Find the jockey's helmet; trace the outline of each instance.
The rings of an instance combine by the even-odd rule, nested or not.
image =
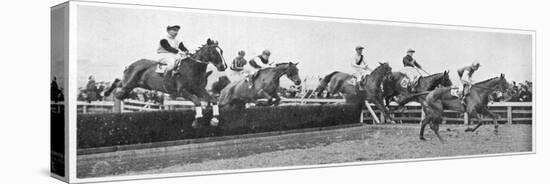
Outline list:
[[[267,50],[265,50],[261,53],[267,56],[270,56],[271,52],[270,51],[266,49]]]
[[[171,26],[167,26],[166,30],[168,31],[172,30],[176,31],[180,31],[179,30],[181,27],[178,25],[175,25]]]
[[[477,62],[473,62],[472,65],[472,66],[479,67],[480,65],[480,63],[476,61]]]
[[[411,49],[409,49],[408,48],[407,53],[415,53],[415,50]]]
[[[355,50],[361,50],[365,48],[362,46],[356,46]]]
[[[240,50],[239,52],[238,50],[238,55],[243,56],[245,55],[245,51],[244,50]]]

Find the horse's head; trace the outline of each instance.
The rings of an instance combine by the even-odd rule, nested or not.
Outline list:
[[[198,57],[196,59],[212,64],[216,67],[218,71],[224,71],[227,67],[226,63],[223,56],[223,50],[218,46],[218,42],[214,41],[209,38],[206,42],[206,44],[200,47],[198,51],[194,54]]]
[[[446,87],[452,86],[453,85],[451,80],[450,79],[449,75],[449,71],[445,70],[440,80],[439,81],[439,85]]]
[[[504,92],[509,88],[509,84],[505,78],[505,75],[501,73],[500,77],[498,77],[498,83],[499,91]]]
[[[379,62],[379,67],[378,67],[370,74],[377,74],[381,75],[385,78],[391,78],[392,73],[392,69],[388,62],[383,62],[385,63]]]
[[[290,62],[289,63],[285,63],[277,64],[277,66],[286,66],[286,69],[285,74],[287,78],[294,82],[295,85],[300,85],[301,83],[301,79],[299,75],[299,70],[297,67],[298,63],[294,63]]]

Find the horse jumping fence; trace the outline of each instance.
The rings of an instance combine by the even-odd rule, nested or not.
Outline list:
[[[77,108],[79,113],[124,112],[151,111],[164,110],[189,109],[193,108],[191,101],[165,101],[162,105],[149,102],[143,102],[135,100],[125,100],[117,104],[111,101],[107,102],[94,102],[90,103],[78,101]],[[500,116],[497,121],[511,124],[515,122],[524,123],[530,123],[532,120],[532,102],[496,102],[488,104],[490,111]],[[402,112],[393,112],[391,115],[393,119],[401,123],[417,123],[423,118],[423,113],[420,104],[413,102],[406,105]],[[344,99],[281,99],[281,105],[319,104],[325,104],[344,103]],[[364,109],[361,115],[360,121],[364,123],[378,123],[386,118],[378,111],[374,105],[366,102],[372,108]],[[444,123],[467,123],[467,115],[453,111],[445,111]],[[481,121],[493,121],[484,116]],[[396,106],[393,102],[390,106]]]

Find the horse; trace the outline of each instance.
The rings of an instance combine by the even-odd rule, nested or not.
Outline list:
[[[182,60],[175,66],[175,70],[178,70],[179,75],[171,75],[173,69],[167,70],[165,76],[156,72],[159,62],[154,60],[146,59],[141,59],[130,64],[124,71],[124,75],[122,80],[115,79],[112,85],[105,93],[107,97],[115,88],[119,88],[115,92],[115,98],[121,100],[126,99],[132,90],[137,87],[150,90],[154,90],[170,94],[172,98],[182,97],[193,102],[196,114],[192,126],[196,128],[198,125],[198,119],[203,117],[202,115],[201,100],[208,102],[209,105],[212,105],[213,113],[213,117],[209,123],[213,126],[217,126],[219,122],[218,118],[219,114],[219,110],[217,104],[217,100],[210,95],[206,90],[207,78],[213,71],[206,72],[208,64],[213,64],[218,71],[224,71],[227,67],[223,55],[223,51],[219,46],[217,41],[214,41],[209,38],[204,45],[200,46],[191,56]]]
[[[483,124],[479,115],[484,115],[489,117],[493,120],[494,126],[494,132],[498,134],[498,115],[495,114],[489,111],[487,105],[489,101],[489,97],[494,91],[498,90],[503,91],[507,89],[509,85],[503,73],[499,77],[495,77],[484,81],[473,84],[470,89],[470,93],[465,98],[465,104],[462,103],[460,98],[452,95],[451,90],[454,88],[448,87],[437,88],[432,91],[425,92],[414,95],[420,98],[421,104],[426,115],[425,119],[421,121],[420,139],[425,140],[424,135],[423,137],[425,127],[428,123],[441,142],[444,142],[438,132],[440,122],[442,122],[444,110],[451,110],[463,113],[467,113],[469,122],[474,117],[478,124],[473,128],[469,127],[464,131],[469,132],[474,132]]]
[[[388,63],[379,63],[380,65],[376,68],[370,74],[362,77],[358,83],[356,78],[350,74],[342,72],[336,71],[329,74],[322,79],[315,92],[320,98],[324,90],[328,90],[327,97],[334,94],[341,93],[345,100],[345,103],[353,104],[357,104],[363,107],[365,99],[372,102],[384,113],[385,117],[388,117],[388,120],[393,121],[389,115],[389,112],[382,102],[382,91],[380,87],[383,80],[391,75],[391,68]]]
[[[386,105],[389,107],[391,100],[397,97],[397,102],[400,107],[409,102],[404,100],[408,96],[412,94],[407,86],[408,82],[408,79],[406,75],[400,72],[392,72],[391,77],[386,78],[383,82],[383,92],[382,96],[384,97]],[[430,91],[434,89],[439,86],[448,87],[453,85],[449,77],[449,71],[445,71],[443,72],[421,77],[418,79],[418,83],[415,87],[416,92]]]
[[[212,95],[216,96],[220,96],[219,95],[223,89],[224,88],[229,84],[231,83],[229,77],[224,75],[225,76],[220,76],[217,81],[212,84],[212,88],[211,91]]]
[[[258,99],[263,98],[268,99],[266,106],[274,105],[278,105],[281,99],[277,93],[277,89],[279,88],[279,79],[284,75],[296,85],[300,85],[301,81],[299,74],[299,70],[297,67],[298,63],[287,62],[289,63],[280,63],[273,67],[269,67],[261,69],[251,76],[249,80],[242,80],[233,82],[228,85],[221,91],[219,103],[220,107],[229,107],[234,106],[240,109],[244,109],[246,104],[254,102]]]

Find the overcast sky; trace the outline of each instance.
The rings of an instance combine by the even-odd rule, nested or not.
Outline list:
[[[111,81],[116,77],[121,77],[124,67],[141,58],[155,58],[159,40],[166,36],[165,27],[176,24],[183,26],[178,37],[192,52],[209,38],[219,41],[227,62],[232,61],[238,50],[245,50],[247,60],[256,55],[264,49],[270,49],[272,53],[271,60],[299,62],[300,74],[303,78],[307,76],[323,76],[335,70],[349,72],[355,46],[360,45],[366,47],[366,61],[369,66],[376,67],[378,62],[389,62],[395,71],[402,69],[402,58],[409,47],[416,50],[415,58],[427,71],[432,73],[450,70],[455,75],[457,68],[468,65],[474,61],[479,61],[482,65],[473,80],[483,80],[504,73],[508,79],[518,81],[531,80],[532,56],[532,36],[523,34],[471,31],[368,24],[318,21],[233,15],[224,15],[205,13],[193,13],[171,10],[131,9],[106,7],[78,6],[78,86],[84,86],[89,75],[95,75],[97,81]]]

